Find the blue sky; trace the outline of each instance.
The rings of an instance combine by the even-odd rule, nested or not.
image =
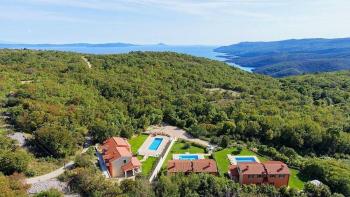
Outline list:
[[[0,40],[5,41],[27,43],[65,43],[88,42],[93,43],[116,42],[125,42],[143,44],[157,43],[161,42],[169,44],[191,44],[218,45],[236,43],[242,41],[265,41],[295,38],[301,38],[322,37],[326,38],[345,37],[350,37],[350,0],[344,0],[0,0]]]

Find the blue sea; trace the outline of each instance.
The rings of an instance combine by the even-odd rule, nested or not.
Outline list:
[[[128,53],[134,51],[149,51],[162,52],[167,51],[181,53],[201,57],[203,57],[215,60],[222,61],[227,63],[232,66],[237,67],[241,69],[246,71],[251,72],[253,68],[247,67],[243,67],[233,63],[226,62],[228,60],[223,57],[218,57],[221,55],[225,55],[220,53],[214,52],[214,49],[219,46],[201,46],[197,45],[193,46],[184,46],[162,45],[142,45],[134,46],[112,47],[103,47],[99,46],[97,47],[71,46],[67,47],[55,46],[44,46],[46,47],[38,46],[27,46],[23,47],[20,45],[14,45],[10,47],[6,45],[6,48],[23,48],[39,50],[52,50],[65,51],[85,53],[96,54],[115,54]],[[2,48],[1,44],[0,48]]]

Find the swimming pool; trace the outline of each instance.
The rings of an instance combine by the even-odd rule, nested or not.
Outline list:
[[[256,162],[255,158],[253,157],[235,157],[237,163],[244,162]]]
[[[190,155],[184,154],[186,155],[179,155],[178,158],[180,160],[198,160],[199,158],[199,156],[197,155]]]
[[[154,151],[156,151],[159,147],[163,140],[163,138],[154,138],[151,144],[148,149]]]

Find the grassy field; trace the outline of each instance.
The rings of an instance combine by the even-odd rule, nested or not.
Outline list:
[[[167,165],[167,161],[172,159],[174,153],[175,154],[183,154],[188,152],[189,153],[205,153],[205,150],[203,148],[191,145],[187,148],[185,148],[185,143],[183,142],[175,142],[175,143],[169,153],[163,164],[163,168],[164,167]]]
[[[257,156],[260,161],[267,161],[268,159],[264,157],[262,157],[251,151],[245,148],[238,154],[234,154],[237,148],[233,147],[232,148],[228,148],[218,151],[213,154],[213,156],[216,161],[218,166],[219,172],[222,175],[228,171],[228,168],[230,164],[230,162],[228,159],[227,154],[245,156]],[[299,177],[298,175],[299,171],[294,169],[290,169],[291,173],[289,184],[290,187],[295,188],[300,190],[303,189],[304,183]]]
[[[146,176],[149,176],[153,167],[154,166],[156,161],[157,161],[157,158],[155,157],[149,157],[143,162],[142,163],[142,174]]]
[[[222,175],[228,171],[228,167],[230,164],[230,162],[227,156],[229,154],[233,155],[237,155],[233,153],[236,151],[236,147],[231,147],[233,148],[228,148],[218,151],[213,154],[213,156],[217,163],[219,171],[220,174]],[[263,157],[258,156],[253,152],[245,148],[243,148],[243,149],[238,155],[239,155],[244,156],[257,156],[260,161],[266,161],[267,159]]]
[[[301,190],[303,189],[305,182],[303,182],[300,178],[299,171],[294,169],[290,169],[291,175],[289,181],[289,186],[293,188],[295,188]]]
[[[147,139],[148,135],[142,134],[135,136],[129,140],[128,140],[130,145],[131,145],[132,152],[133,154],[137,154],[138,149],[139,149],[146,139]]]

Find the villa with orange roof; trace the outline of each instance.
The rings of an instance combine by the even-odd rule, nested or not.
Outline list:
[[[290,173],[288,166],[284,163],[279,161],[267,161],[262,163],[254,162],[242,162],[235,165],[231,165],[228,172],[231,178],[231,179],[242,184],[254,184],[258,185],[263,184],[268,184],[273,185],[278,188],[284,186],[288,186]]]
[[[208,173],[214,175],[218,175],[218,171],[217,166],[215,160],[209,159],[199,159],[197,160],[169,160],[167,166],[167,171],[168,175],[173,175],[177,173],[182,173],[186,174],[195,173]]]
[[[128,177],[133,176],[141,172],[141,162],[137,158],[133,156],[131,150],[131,146],[126,139],[118,137],[112,137],[103,142],[102,149],[102,156],[111,177]]]

